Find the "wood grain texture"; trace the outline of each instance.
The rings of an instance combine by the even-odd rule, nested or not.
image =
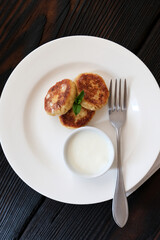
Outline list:
[[[88,0],[74,1],[65,0],[53,1],[39,1],[35,0],[21,1],[13,1],[6,0],[6,5],[1,7],[2,14],[0,24],[0,55],[1,73],[3,73],[10,68],[14,68],[19,62],[23,58],[31,51],[47,41],[60,37],[70,35],[83,34],[103,37],[117,42],[128,48],[134,52],[143,42],[150,30],[151,26],[153,26],[158,17],[160,6],[160,2],[155,0],[153,1],[130,1],[132,0],[126,1],[122,0],[118,1],[107,0],[95,1]]]
[[[0,235],[0,239],[4,240],[11,239],[15,239],[18,237],[20,229],[22,231],[24,226],[28,225],[28,220],[34,215],[39,207],[44,201],[44,197],[39,194],[26,185],[13,171],[6,160],[3,153],[1,148],[0,155],[0,229],[1,227]]]
[[[160,0],[144,0],[140,1],[124,0],[58,0],[49,1],[37,0],[11,0],[0,1],[0,92],[1,92],[10,74],[21,60],[34,49],[48,41],[61,37],[80,34],[97,36],[112,40],[126,47],[139,56],[142,60],[149,68],[154,75],[160,85],[160,37],[159,33],[160,23]],[[70,205],[57,202],[46,198],[37,193],[29,187],[17,176],[9,165],[4,155],[2,149],[0,152],[0,220],[1,224],[0,239],[4,240],[17,239],[62,239],[66,240],[69,239],[113,240],[117,239],[124,240],[156,240],[160,239],[160,195],[158,190],[160,179],[160,170],[140,188],[133,194],[129,198],[130,217],[128,222],[124,229],[118,228],[113,221],[111,213],[111,201],[98,204],[82,206]]]
[[[156,80],[160,87],[160,46],[159,48],[160,42],[160,18],[159,18],[154,27],[147,38],[143,45],[143,46],[139,51],[137,55],[147,66],[149,68],[156,79]]]

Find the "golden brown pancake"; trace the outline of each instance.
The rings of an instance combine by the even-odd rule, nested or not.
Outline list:
[[[77,115],[76,116],[72,109],[69,110],[66,114],[62,115],[59,117],[61,124],[68,128],[78,128],[84,126],[91,120],[95,113],[95,111],[88,110],[82,107],[80,113]]]
[[[74,82],[68,79],[64,79],[64,80],[58,82],[53,86],[50,88],[45,98],[44,103],[44,107],[46,112],[52,116],[65,114],[67,112],[71,109],[76,96],[76,86]]]
[[[82,73],[76,77],[75,82],[77,87],[78,95],[83,89],[85,94],[81,104],[84,108],[91,110],[97,110],[103,107],[107,103],[109,95],[109,92],[107,87],[102,77],[97,74],[89,73]]]

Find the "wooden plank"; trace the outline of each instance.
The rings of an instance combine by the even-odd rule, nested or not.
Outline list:
[[[155,26],[151,32],[149,36],[145,42],[143,46],[138,53],[138,57],[145,63],[152,73],[156,79],[156,80],[160,87],[160,19],[158,19]]]
[[[33,216],[36,212],[39,207],[43,202],[45,198],[33,190],[24,183],[14,172],[8,163],[3,154],[2,150],[0,150],[0,186],[0,208],[1,224],[0,239],[16,239],[20,230],[23,229],[23,226],[28,224],[28,218]]]
[[[17,239],[48,239],[46,233],[52,231],[52,223],[56,221],[57,216],[59,216],[63,210],[63,209],[65,205],[66,204],[51,200],[46,198],[46,199],[42,205],[42,207],[40,207],[36,214],[36,217],[31,220],[29,224],[29,228],[27,228],[25,229],[24,230],[24,234],[22,231],[19,235],[20,238]],[[55,226],[55,229],[58,228],[58,226]],[[40,228],[40,223],[42,224]],[[27,230],[28,229],[29,229],[29,231]]]
[[[2,12],[6,12],[9,14],[4,14],[0,31],[1,38],[0,39],[0,63],[1,67],[0,74],[4,73],[10,68],[14,69],[14,68],[28,53],[47,41],[60,37],[68,35],[83,34],[98,36],[113,40],[128,48],[134,52],[144,40],[159,15],[160,2],[155,0],[131,1],[133,0],[126,1],[122,0],[118,1],[87,1],[83,0],[79,1],[66,1],[62,0],[58,1],[37,1],[33,0],[25,1],[17,1],[10,11],[10,1],[5,1],[8,2],[7,8],[2,5]]]
[[[34,239],[38,238],[45,239],[86,239],[85,237],[92,232],[99,222],[101,216],[106,217],[110,215],[111,205],[110,203],[90,205],[81,206],[79,205],[73,205],[65,204],[63,208],[55,218],[53,209],[52,205],[54,205],[54,201],[46,199],[45,203],[39,208],[38,215],[43,217],[37,221],[36,215],[32,220],[29,225],[20,239]],[[48,205],[50,206],[50,211],[43,214],[43,213]],[[104,212],[103,206],[105,206],[106,211]],[[98,222],[94,220],[97,218]],[[43,219],[43,221],[40,220]]]
[[[56,25],[53,31],[53,38],[62,37],[66,35],[72,35],[83,34],[97,36],[109,39],[118,43],[128,48],[134,52],[138,49],[136,48],[143,43],[150,30],[155,23],[159,15],[160,3],[159,1],[122,1],[124,0],[116,1],[110,1],[89,1],[88,0],[86,4],[85,1],[80,1],[78,8],[79,11],[75,11],[75,8],[70,8],[68,14],[63,22],[58,20],[56,21]]]

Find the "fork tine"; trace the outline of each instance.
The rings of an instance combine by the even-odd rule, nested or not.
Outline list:
[[[114,100],[114,109],[118,109],[117,104],[117,80],[116,78],[115,87]]]
[[[126,80],[125,78],[124,85],[124,104],[123,102],[124,106],[124,109],[128,108],[127,107],[127,85]]]
[[[110,84],[109,92],[110,94],[108,102],[109,108],[110,109],[112,109],[112,79],[111,78]]]
[[[122,105],[121,96],[121,80],[120,78],[119,85],[119,108],[122,109]]]

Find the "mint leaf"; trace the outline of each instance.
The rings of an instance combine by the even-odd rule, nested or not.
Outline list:
[[[84,96],[84,90],[82,90],[80,94],[77,96],[75,100],[72,108],[74,113],[75,113],[75,115],[79,114],[79,113],[81,110],[81,103]]]
[[[76,98],[74,102],[78,104],[80,104],[81,103],[84,96],[84,90],[81,91],[81,92]]]
[[[81,110],[81,105],[76,103],[74,103],[72,108],[76,116],[77,115],[78,115]]]

